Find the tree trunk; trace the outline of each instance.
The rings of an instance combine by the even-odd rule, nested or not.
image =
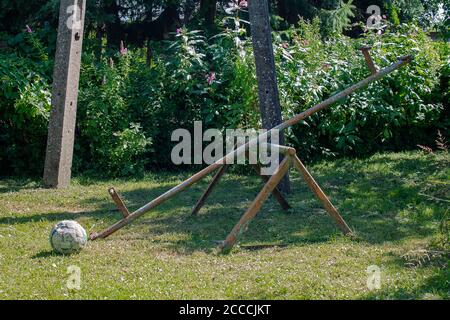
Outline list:
[[[153,18],[153,10],[154,6],[153,5],[153,1],[146,1],[145,8],[146,13],[146,17],[144,23],[149,26],[152,22]],[[151,66],[151,64],[153,57],[153,53],[151,45],[151,41],[148,35],[147,36],[146,34],[145,39],[146,37],[145,44],[147,48],[146,57],[146,62],[147,66]]]
[[[196,1],[194,0],[186,0],[183,11],[184,18],[183,19],[182,23],[185,27],[191,20],[196,7]]]
[[[146,44],[147,48],[146,57],[146,65],[150,67],[152,62],[153,56],[153,51],[151,45],[151,40],[147,39]]]
[[[270,25],[269,8],[267,0],[251,0],[248,2],[249,8],[250,20],[257,73],[261,116],[264,129],[270,129],[282,123],[282,119],[278,88],[272,39],[272,33]],[[290,185],[288,176],[286,176],[279,185],[280,190],[286,193],[290,193]],[[280,132],[280,144],[284,145],[285,141],[284,132]]]
[[[100,24],[99,24],[96,29],[96,48],[95,52],[96,60],[97,62],[101,62],[103,53],[103,47],[104,29],[104,25]]]
[[[109,16],[111,20],[110,20],[105,23],[106,26],[107,44],[109,48],[117,48],[120,46],[120,42],[123,40],[123,32],[120,21],[119,12],[119,8],[115,0],[109,0],[105,5],[104,9],[105,13]]]
[[[288,21],[288,14],[286,4],[286,0],[277,0],[277,7],[278,15],[284,19],[286,21]]]
[[[214,24],[217,11],[217,0],[201,0],[200,3],[200,14],[204,17],[206,26],[211,28]]]

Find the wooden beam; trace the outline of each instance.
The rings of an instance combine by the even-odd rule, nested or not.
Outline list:
[[[250,222],[256,217],[265,201],[266,201],[272,192],[277,186],[281,180],[288,171],[291,164],[291,157],[285,157],[285,158],[274,175],[272,176],[253,202],[247,211],[233,229],[226,239],[220,246],[219,248],[222,253],[227,253],[231,251],[231,250],[238,240],[239,236],[244,232],[245,232]]]
[[[194,207],[192,213],[192,215],[197,215],[198,213],[204,205],[209,196],[210,196],[212,192],[228,169],[230,165],[223,165],[217,172],[213,179],[204,193],[197,203]]]
[[[110,188],[109,191],[109,193],[119,210],[122,214],[124,218],[126,218],[130,215],[129,211],[123,201],[119,194],[118,194],[114,188]]]
[[[280,191],[277,186],[272,192],[272,194],[284,211],[291,209],[291,207],[288,202]],[[270,180],[269,176],[261,175],[261,167],[258,165],[252,165],[252,166],[258,175],[259,176],[260,176],[264,183],[265,184]]]
[[[293,162],[294,167],[300,172],[307,184],[311,190],[322,203],[328,213],[336,223],[339,228],[345,235],[353,233],[337,210],[312,176],[297,156],[297,155],[292,156]]]

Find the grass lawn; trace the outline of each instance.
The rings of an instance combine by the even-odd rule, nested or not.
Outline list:
[[[293,208],[288,214],[282,211],[274,199],[270,199],[240,241],[240,245],[229,256],[218,255],[215,250],[217,241],[224,239],[258,192],[262,182],[256,177],[227,174],[198,217],[190,217],[190,210],[209,182],[200,183],[109,238],[90,243],[82,253],[71,256],[59,256],[52,253],[47,237],[55,222],[66,219],[78,220],[89,232],[102,230],[120,218],[106,191],[112,185],[123,195],[130,210],[138,208],[183,180],[188,174],[149,173],[143,179],[100,181],[82,177],[75,178],[69,190],[56,191],[42,189],[38,181],[6,179],[0,180],[0,299],[252,299],[450,299],[449,246],[450,156],[446,154],[427,155],[416,152],[378,155],[362,160],[322,161],[308,167],[357,235],[356,239],[349,239],[341,235],[299,176],[292,171],[293,193],[288,199]],[[81,290],[68,291],[66,284],[68,277],[67,268],[73,264],[81,269]],[[373,264],[381,268],[381,289],[370,291],[367,286],[367,268]]]

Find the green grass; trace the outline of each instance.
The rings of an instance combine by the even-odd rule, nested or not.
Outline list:
[[[59,256],[52,253],[48,241],[48,234],[55,223],[64,219],[77,219],[89,232],[102,230],[120,218],[107,193],[109,186],[115,186],[125,199],[130,209],[136,209],[186,178],[187,174],[148,174],[142,179],[103,181],[80,177],[75,179],[68,190],[57,191],[40,189],[40,182],[24,180],[0,180],[0,299],[230,299],[418,299],[435,298],[450,299],[450,275],[448,269],[448,210],[450,198],[450,157],[446,154],[399,153],[375,156],[364,160],[323,161],[308,167],[357,235],[356,239],[348,239],[341,235],[297,174],[292,173],[293,193],[288,200],[294,208],[287,214],[271,198],[240,241],[240,245],[229,256],[218,255],[215,250],[217,241],[223,240],[243,213],[262,185],[257,177],[228,174],[198,217],[190,217],[190,211],[209,181],[204,181],[107,239],[91,242],[82,253],[71,256]],[[67,268],[73,264],[82,269],[82,288],[78,292],[66,289]],[[381,289],[372,291],[367,288],[367,266],[376,265],[381,268]]]

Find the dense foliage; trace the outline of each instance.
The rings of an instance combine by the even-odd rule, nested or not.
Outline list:
[[[260,128],[260,122],[252,46],[247,34],[246,22],[238,18],[228,17],[223,20],[222,32],[207,38],[205,31],[190,31],[186,28],[179,29],[173,40],[150,42],[151,57],[145,48],[123,48],[98,56],[95,38],[87,38],[83,60],[76,139],[75,170],[124,175],[140,173],[145,168],[157,168],[170,166],[171,132],[179,127],[191,129],[194,120],[202,120],[206,128]],[[364,44],[372,45],[376,63],[381,67],[387,66],[400,56],[414,53],[415,59],[411,65],[362,91],[336,106],[289,130],[287,139],[306,158],[346,155],[365,155],[381,150],[402,150],[421,145],[433,145],[438,130],[448,134],[448,97],[449,61],[447,44],[432,41],[418,26],[407,24],[392,28],[382,35],[367,33],[358,40],[336,34],[332,40],[324,40],[319,18],[312,22],[300,21],[298,26],[273,34],[284,118],[291,117],[368,75],[368,70],[358,48]],[[38,173],[42,170],[51,95],[52,62],[49,58],[48,33],[44,30],[27,30],[9,41],[16,41],[16,50],[0,53],[0,146],[1,172]]]
[[[87,12],[86,31],[106,38],[108,47],[118,47],[121,40],[141,46],[146,40],[159,40],[167,38],[169,32],[173,32],[181,25],[186,25],[193,29],[202,29],[212,33],[217,27],[217,22],[221,20],[233,6],[245,6],[247,0],[87,0]],[[449,1],[435,0],[301,0],[269,0],[274,18],[274,27],[284,29],[297,22],[301,18],[311,20],[315,17],[319,17],[322,22],[322,30],[323,34],[339,33],[345,30],[351,34],[359,34],[361,29],[357,26],[369,18],[368,8],[374,4],[381,9],[380,15],[385,15],[394,24],[415,22],[426,28],[442,28],[449,20],[436,19],[440,15],[449,16]],[[49,27],[55,29],[57,25],[58,9],[59,0],[2,0],[0,4],[0,29],[12,34],[20,32],[26,24],[36,28]]]

